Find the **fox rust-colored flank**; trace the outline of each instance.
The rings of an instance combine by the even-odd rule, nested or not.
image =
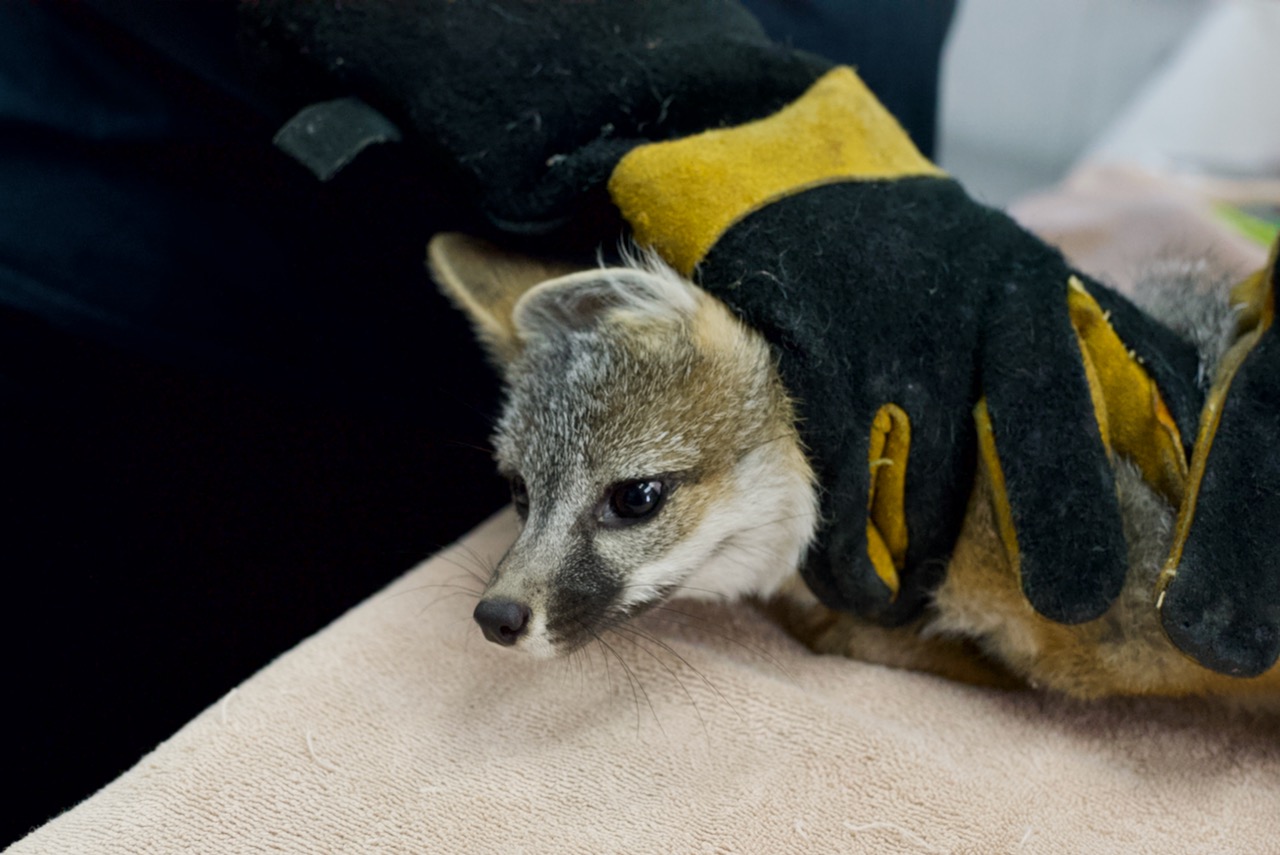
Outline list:
[[[1022,594],[1020,583],[997,532],[986,473],[981,470],[946,578],[925,616],[905,627],[883,628],[827,609],[815,601],[798,578],[769,607],[770,613],[813,650],[933,673],[976,684],[1005,687],[1028,685],[1088,699],[1114,695],[1188,696],[1215,695],[1234,697],[1243,707],[1280,710],[1280,667],[1250,680],[1232,677],[1207,670],[1174,648],[1162,631],[1152,595],[1164,555],[1158,544],[1172,538],[1172,512],[1130,468],[1118,476],[1119,489],[1130,494],[1123,503],[1130,542],[1130,572],[1120,597],[1103,617],[1078,625],[1059,624],[1036,613]],[[1136,534],[1135,528],[1154,525],[1156,538]],[[1138,502],[1146,506],[1133,513]]]
[[[630,258],[625,266],[575,272],[511,254],[460,235],[441,235],[430,246],[431,267],[446,293],[469,317],[505,380],[507,396],[494,440],[499,468],[510,480],[524,527],[487,586],[475,615],[489,640],[544,656],[560,655],[588,643],[611,627],[673,596],[759,598],[779,621],[813,649],[988,685],[1033,685],[1087,698],[1109,695],[1230,695],[1260,707],[1280,702],[1280,667],[1252,680],[1216,675],[1178,652],[1163,634],[1152,599],[1156,578],[1172,537],[1173,511],[1123,459],[1115,467],[1131,566],[1123,593],[1103,617],[1076,626],[1056,623],[1036,614],[1027,601],[997,531],[986,472],[981,470],[945,580],[922,617],[905,627],[885,628],[824,608],[807,590],[796,571],[817,526],[817,490],[795,426],[795,414],[767,344],[716,300],[651,257]],[[1213,353],[1213,335],[1202,350]]]

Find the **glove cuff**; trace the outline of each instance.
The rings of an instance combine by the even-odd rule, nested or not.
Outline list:
[[[944,175],[942,171],[919,153],[899,124],[851,69],[841,66],[826,73],[798,99],[772,116],[735,127],[708,131],[682,139],[640,146],[623,157],[613,173],[607,189],[641,245],[651,246],[687,277],[725,231],[751,213],[780,199],[822,185],[844,181]]]

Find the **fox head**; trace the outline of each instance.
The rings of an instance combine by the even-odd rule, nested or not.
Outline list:
[[[487,639],[547,658],[576,649],[616,624],[675,595],[722,597],[773,594],[795,571],[817,523],[814,479],[796,431],[794,412],[765,341],[735,318],[724,305],[652,257],[632,259],[624,266],[567,273],[459,235],[439,235],[430,244],[430,266],[445,292],[468,316],[505,381],[505,401],[494,439],[498,469],[511,482],[513,503],[524,525],[519,537],[499,563],[474,613]]]

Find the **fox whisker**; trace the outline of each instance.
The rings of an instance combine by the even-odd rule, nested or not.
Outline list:
[[[622,668],[631,688],[635,712],[637,737],[639,734],[641,721],[640,714],[640,697],[643,697],[655,722],[664,736],[666,735],[649,695],[642,683],[622,655],[599,634],[590,628],[586,628],[587,632],[601,644],[603,648],[613,655]]]
[[[645,620],[670,623],[704,632],[729,643],[768,662],[789,680],[794,680],[793,676],[777,659],[762,648],[748,644],[729,634],[720,632],[709,626],[705,618],[664,605],[656,605],[652,611],[645,616]],[[665,616],[666,613],[689,619],[687,621]]]
[[[666,662],[652,650],[640,643],[639,638],[656,643],[674,655],[686,666],[695,672],[704,682],[708,682],[704,676],[688,665],[687,661],[659,641],[631,627],[620,625],[614,627],[609,630],[620,638],[626,640],[649,656],[673,678],[693,709],[703,731],[705,737],[709,739],[709,733],[707,729],[705,720],[694,698],[675,669]]]

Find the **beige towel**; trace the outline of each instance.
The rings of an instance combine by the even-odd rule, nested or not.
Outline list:
[[[106,789],[13,846],[11,853],[279,852],[516,853],[888,852],[1067,853],[1280,852],[1280,723],[1231,716],[1200,703],[1128,702],[1083,706],[1032,693],[999,693],[842,659],[810,655],[749,607],[674,605],[569,661],[537,662],[485,642],[469,618],[474,582],[466,572],[493,562],[513,535],[512,519],[504,514],[365,603],[234,690]]]
[[[1125,701],[1083,706],[1040,694],[983,690],[843,659],[812,656],[749,607],[671,605],[567,661],[538,662],[485,642],[469,617],[477,584],[467,571],[485,572],[513,536],[513,520],[503,515],[360,606],[238,687],[103,791],[11,847],[11,853],[506,853],[1080,853],[1280,853],[1280,721],[1245,718],[1202,703]],[[1056,235],[1071,244],[1070,227]]]

